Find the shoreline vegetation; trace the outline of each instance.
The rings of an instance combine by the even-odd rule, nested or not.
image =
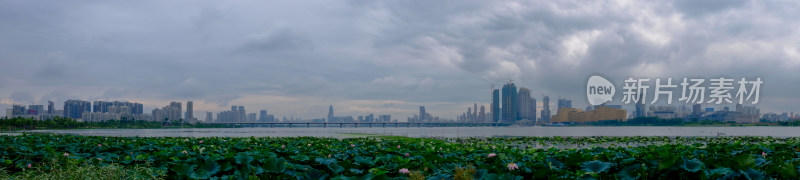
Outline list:
[[[181,120],[157,122],[153,121],[133,120],[110,120],[99,122],[81,122],[73,119],[57,117],[52,119],[44,120],[38,120],[16,117],[18,118],[0,118],[0,132],[13,132],[19,130],[50,129],[148,129],[175,128],[235,128],[239,126],[215,124],[189,123]],[[547,126],[675,126],[698,127],[716,127],[739,126],[800,126],[800,121],[772,122],[763,122],[747,124],[738,124],[734,122],[725,122],[693,119],[688,121],[681,119],[663,119],[655,117],[642,117],[626,120],[628,121],[610,120],[581,123],[572,123],[549,125]],[[517,124],[517,126],[533,126],[533,124]]]
[[[800,151],[800,137],[786,138],[764,137],[505,137],[479,138],[418,138],[385,136],[346,138],[290,137],[252,137],[246,138],[212,137],[193,138],[179,137],[112,137],[65,135],[37,133],[24,133],[18,136],[0,136],[0,178],[7,179],[207,179],[467,179],[672,179],[680,178],[697,179],[795,179],[799,177],[800,158],[795,157]]]

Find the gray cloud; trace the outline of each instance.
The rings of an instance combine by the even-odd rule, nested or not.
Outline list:
[[[308,118],[325,116],[327,105],[334,104],[345,113],[353,114],[386,111],[401,119],[412,114],[419,105],[429,105],[437,115],[452,117],[474,102],[489,103],[489,85],[512,80],[519,86],[530,88],[539,100],[543,94],[574,99],[576,106],[585,105],[581,91],[588,75],[597,72],[619,81],[627,77],[670,77],[697,76],[709,78],[720,76],[760,76],[766,80],[761,107],[768,111],[794,111],[800,107],[794,103],[774,99],[800,99],[796,92],[800,87],[795,81],[800,59],[800,36],[796,2],[766,1],[631,1],[433,1],[429,2],[375,1],[319,2],[314,1],[226,3],[212,1],[56,2],[0,2],[0,32],[0,95],[7,95],[12,100],[30,101],[43,94],[39,101],[53,99],[62,102],[68,98],[122,100],[129,99],[145,102],[147,107],[159,107],[167,100],[195,100],[202,111],[224,110],[231,104],[275,108],[274,113]],[[30,98],[20,97],[20,92],[29,92]]]

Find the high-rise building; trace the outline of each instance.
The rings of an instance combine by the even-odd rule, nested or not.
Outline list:
[[[55,109],[54,104],[54,102],[52,101],[48,101],[48,105],[47,114],[54,114]]]
[[[178,119],[182,119],[181,118],[183,114],[182,104],[179,102],[171,102],[169,105],[169,106],[177,109],[178,117],[177,115]]]
[[[492,100],[491,109],[492,117],[491,121],[494,122],[499,122],[500,118],[500,94],[498,89],[493,89],[492,94]]]
[[[247,121],[247,114],[245,110],[244,106],[238,106],[238,111],[237,111],[239,114],[239,121]]]
[[[206,120],[204,121],[208,122],[212,122],[213,121],[212,112],[206,112]]]
[[[639,97],[638,102],[635,103],[635,107],[636,115],[635,117],[643,117],[647,116],[645,104],[643,97],[643,94],[639,94]]]
[[[188,101],[187,103],[186,114],[185,119],[188,121],[194,121],[193,112],[193,103],[192,101]]]
[[[92,112],[108,112],[110,106],[113,106],[113,104],[112,102],[98,101],[94,101],[92,107]]]
[[[266,122],[267,110],[260,110],[259,113],[259,118],[258,118],[260,122]]]
[[[515,122],[518,118],[518,114],[519,106],[517,96],[517,88],[514,84],[509,82],[503,86],[502,91],[503,91],[502,96],[502,118],[504,122]]]
[[[154,109],[152,112],[153,119],[156,121],[160,121],[164,122],[169,121],[176,121],[182,119],[183,116],[181,107],[181,103],[177,102],[171,102],[170,104],[160,109]]]
[[[471,116],[472,121],[478,121],[478,114],[477,103],[474,103],[473,108],[474,111],[473,112],[471,115],[472,117]]]
[[[481,122],[486,122],[485,106],[481,104],[480,111],[478,114],[478,120],[476,121]]]
[[[334,112],[333,107],[331,104],[329,107],[328,117],[327,118],[327,122],[335,122],[334,117]]]
[[[252,113],[248,114],[248,122],[255,122],[256,120],[256,113]]]
[[[565,108],[572,108],[572,105],[571,100],[570,100],[563,98],[559,98],[558,101],[558,109]]]
[[[551,115],[551,111],[549,107],[549,98],[548,96],[544,96],[542,100],[543,100],[543,108],[541,111],[541,120],[546,123],[549,123],[550,121]]]
[[[390,122],[391,120],[391,115],[379,115],[378,120],[378,122]]]
[[[94,101],[92,106],[93,108],[92,112],[99,113],[115,113],[138,114],[143,114],[143,105],[140,103],[134,103],[122,101],[107,102],[105,101]],[[116,110],[118,112],[112,112],[112,109]],[[126,112],[119,112],[119,110],[123,110]]]
[[[537,120],[537,102],[535,98],[531,97],[532,114],[531,118],[533,119],[530,119],[536,122]]]
[[[42,105],[29,105],[29,109],[28,114],[30,115],[34,115],[45,114],[44,110],[44,106]]]
[[[90,102],[86,101],[78,100],[66,100],[64,104],[64,117],[76,119],[78,119],[82,118],[82,114],[85,112],[91,112],[91,110],[92,106]]]
[[[26,107],[24,105],[18,104],[14,104],[12,108],[12,114],[13,116],[17,116],[26,115],[27,114]]]
[[[519,106],[519,119],[524,119],[531,120],[535,121],[536,119],[535,115],[536,107],[534,103],[535,103],[531,96],[531,91],[527,88],[520,88],[517,95]]]
[[[419,118],[419,122],[426,122],[426,116],[427,114],[424,106],[420,106],[419,111],[420,115]]]
[[[473,113],[472,112],[472,107],[468,107],[466,114],[465,112],[463,119],[464,117],[464,121],[473,121],[472,117],[471,117]]]

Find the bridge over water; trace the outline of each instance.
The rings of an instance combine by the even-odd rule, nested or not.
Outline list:
[[[376,127],[382,128],[393,127],[395,128],[404,127],[408,128],[413,127],[423,128],[421,127],[483,127],[506,126],[512,125],[512,123],[484,122],[209,122],[200,124],[217,125],[227,125],[244,127],[248,126],[253,127],[286,127],[290,128],[295,127],[304,127],[308,128],[313,127],[321,127],[325,128],[330,127],[336,127],[340,128],[347,127],[367,127],[371,128]]]

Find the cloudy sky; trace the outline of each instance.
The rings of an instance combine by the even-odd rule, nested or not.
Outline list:
[[[194,100],[196,116],[204,119],[204,112],[230,109],[230,105],[245,105],[249,111],[267,109],[278,116],[294,116],[306,119],[325,117],[328,104],[333,104],[338,115],[389,114],[401,121],[417,112],[420,105],[425,105],[433,115],[452,118],[474,103],[488,104],[490,85],[512,80],[517,86],[530,88],[537,99],[545,95],[570,98],[577,107],[587,106],[584,88],[589,74],[602,73],[620,85],[626,77],[760,77],[764,79],[759,107],[764,111],[800,111],[800,1],[692,0],[664,1],[467,1],[302,1],[37,1],[0,0],[0,109],[15,103],[26,104],[54,101],[61,107],[66,99],[99,100],[126,100],[144,103],[146,112],[174,101]]]

